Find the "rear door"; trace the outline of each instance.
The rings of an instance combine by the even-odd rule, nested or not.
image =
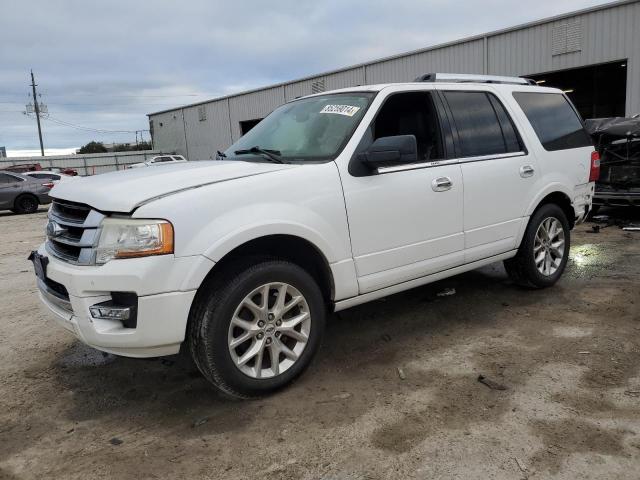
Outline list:
[[[525,149],[515,124],[499,98],[491,91],[454,89],[441,92],[450,115],[456,152],[461,167],[464,184],[464,218],[465,264],[515,249],[518,236],[528,204],[534,196],[538,167],[536,158]]]

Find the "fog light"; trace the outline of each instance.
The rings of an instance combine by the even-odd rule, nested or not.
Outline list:
[[[111,300],[96,304],[89,307],[91,316],[95,319],[116,320],[121,321],[124,327],[129,328],[137,328],[137,320],[138,298],[136,293],[132,292],[111,292]]]
[[[131,307],[128,307],[114,304],[111,300],[107,302],[101,303],[90,307],[90,311],[93,318],[98,319],[111,319],[124,321],[129,319],[131,316]]]

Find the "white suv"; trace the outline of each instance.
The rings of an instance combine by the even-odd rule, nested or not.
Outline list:
[[[502,260],[515,283],[532,288],[548,287],[556,282],[567,264],[571,228],[589,212],[599,161],[575,108],[560,90],[535,86],[523,79],[432,75],[420,82],[356,87],[309,96],[282,105],[219,156],[219,161],[190,162],[158,169],[120,171],[58,184],[53,190],[46,242],[32,254],[42,300],[56,315],[62,325],[91,347],[121,355],[143,358],[177,353],[183,343],[206,378],[226,393],[242,397],[257,396],[287,384],[305,369],[318,349],[327,314]]]

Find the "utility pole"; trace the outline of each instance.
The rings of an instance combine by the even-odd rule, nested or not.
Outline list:
[[[33,71],[31,69],[31,78],[32,82],[31,85],[33,94],[33,98],[35,113],[37,121],[39,139],[41,152],[41,156],[45,156],[44,151],[42,135],[40,119],[40,109],[38,99],[36,92],[36,84],[35,84]]]

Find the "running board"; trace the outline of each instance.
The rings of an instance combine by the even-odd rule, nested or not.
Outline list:
[[[478,268],[493,263],[514,257],[517,253],[517,249],[501,254],[449,269],[402,283],[394,285],[354,297],[335,302],[334,307],[335,312],[356,306],[374,300],[407,290],[430,283]]]

